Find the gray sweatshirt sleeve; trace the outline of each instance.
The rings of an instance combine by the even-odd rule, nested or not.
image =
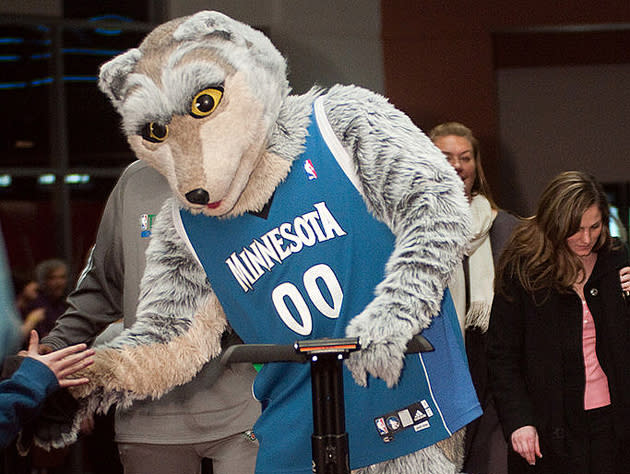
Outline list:
[[[90,343],[111,323],[123,318],[122,301],[124,267],[121,228],[122,200],[124,173],[107,201],[99,227],[95,244],[92,249],[85,267],[82,272],[75,288],[68,297],[69,308],[57,321],[56,326],[41,342],[55,349],[82,342]]]

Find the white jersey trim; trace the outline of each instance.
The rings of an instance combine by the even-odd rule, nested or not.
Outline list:
[[[181,217],[179,205],[177,204],[176,199],[172,198],[171,201],[171,206],[172,218],[175,229],[177,233],[183,240],[198,264],[202,268],[204,268],[190,240],[182,222]]]
[[[364,197],[363,189],[351,157],[346,150],[335,134],[327,118],[323,105],[323,97],[318,97],[314,103],[315,118],[323,138],[334,157],[348,179],[359,193]]]
[[[417,355],[422,366],[423,372],[424,370],[425,377],[431,398],[434,404],[437,409],[441,419],[443,426],[451,437],[453,433],[446,422],[439,404],[435,397],[432,387],[430,378],[425,365],[422,355],[419,353]]]

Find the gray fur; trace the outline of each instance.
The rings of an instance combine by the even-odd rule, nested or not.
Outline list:
[[[129,345],[163,343],[186,332],[195,318],[196,310],[213,293],[204,273],[184,243],[178,236],[173,225],[171,200],[166,200],[152,230],[154,236],[148,246],[146,256],[146,271],[142,277],[136,323],[110,342],[106,347],[119,348]]]
[[[126,135],[131,135],[139,133],[145,123],[149,122],[168,123],[175,110],[169,97],[152,79],[144,75],[138,74],[130,74],[127,79],[125,90],[126,99],[118,105],[118,111],[124,117],[123,122],[123,130]],[[180,91],[172,91],[176,94],[182,95]],[[180,113],[184,105],[179,105]]]
[[[318,97],[324,92],[317,88],[313,88],[305,94],[297,96],[288,96],[283,102],[276,121],[273,127],[272,136],[267,147],[267,151],[283,158],[288,162],[291,162],[303,152],[306,139],[306,130],[310,122],[310,116],[313,103],[317,97]]]
[[[455,474],[459,473],[459,469],[447,458],[437,445],[432,445],[420,451],[415,452],[408,455],[352,471],[352,474],[416,474],[420,473],[427,474]]]
[[[142,55],[140,51],[134,48],[115,58],[101,67],[99,77],[98,86],[110,99],[117,109],[125,96],[125,84],[127,80],[127,76],[134,68]]]
[[[184,42],[191,41],[198,44],[201,38],[218,36],[224,40],[224,58],[232,63],[236,69],[245,70],[244,66],[252,60],[265,69],[273,74],[276,82],[288,86],[288,82],[286,78],[286,61],[269,39],[265,35],[245,24],[236,21],[218,12],[202,11],[192,16],[182,23],[173,34],[173,38],[177,41]],[[246,57],[245,63],[238,63]],[[234,54],[236,48],[238,53]]]
[[[440,308],[441,298],[451,271],[463,255],[463,249],[468,242],[470,221],[461,181],[441,153],[411,121],[382,97],[358,87],[336,85],[327,93],[325,104],[327,115],[336,134],[354,158],[368,208],[391,229],[396,237],[396,247],[386,266],[386,277],[377,288],[375,298],[364,311],[353,319],[347,329],[347,335],[360,337],[362,350],[353,354],[347,363],[358,383],[365,385],[367,373],[383,379],[391,386],[397,382],[402,365],[406,344],[412,336],[427,327]]]
[[[385,278],[376,289],[373,301],[351,321],[346,334],[360,337],[362,348],[346,362],[358,383],[365,384],[368,373],[385,380],[390,387],[396,383],[402,369],[405,345],[412,336],[428,326],[439,311],[441,299],[451,271],[460,260],[469,237],[470,218],[462,182],[440,152],[413,123],[382,96],[354,86],[335,86],[326,92],[316,88],[301,96],[289,96],[285,60],[264,35],[217,12],[203,12],[157,27],[138,49],[114,59],[102,68],[99,86],[112,100],[122,116],[125,131],[131,139],[147,121],[169,122],[174,115],[187,114],[190,93],[204,86],[221,83],[236,72],[245,74],[247,85],[263,105],[262,123],[267,127],[264,157],[277,157],[288,166],[302,152],[314,99],[324,95],[324,108],[334,132],[353,159],[367,208],[395,234],[395,248],[387,263]],[[103,349],[116,356],[120,352],[125,357],[119,365],[111,364],[107,385],[98,380],[76,396],[84,397],[78,419],[94,411],[105,411],[113,403],[125,406],[137,398],[162,395],[173,386],[188,381],[201,366],[221,349],[217,337],[225,326],[224,316],[201,266],[176,231],[171,213],[177,210],[169,200],[159,214],[149,249],[136,323]],[[417,473],[452,474],[457,470],[436,445],[395,460],[357,470],[361,474],[406,474]],[[142,371],[145,362],[124,354],[130,349],[148,347],[169,354],[172,365],[154,385],[145,388]],[[177,353],[174,342],[206,327],[211,333],[200,347],[191,346],[186,354]],[[157,47],[164,57],[161,65],[150,61]],[[248,133],[248,122],[243,122],[234,133]],[[177,159],[176,148],[159,156]],[[271,176],[276,184],[285,176]],[[147,155],[152,157],[153,148],[147,146]],[[208,60],[196,53],[206,51]],[[131,377],[131,384],[121,383]]]

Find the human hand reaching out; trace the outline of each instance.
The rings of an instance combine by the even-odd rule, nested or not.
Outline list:
[[[513,449],[519,454],[531,465],[535,465],[536,461],[536,457],[543,458],[540,450],[538,433],[534,426],[528,425],[529,426],[524,426],[514,431],[511,435],[511,441]]]
[[[71,378],[76,372],[90,365],[94,362],[91,356],[95,353],[93,349],[87,349],[87,345],[83,343],[71,346],[52,352],[43,355],[39,353],[39,337],[37,331],[32,330],[30,334],[29,345],[27,351],[22,351],[22,354],[37,360],[45,365],[53,372],[57,379],[60,387],[64,388],[86,384],[90,381],[86,377],[78,378]]]

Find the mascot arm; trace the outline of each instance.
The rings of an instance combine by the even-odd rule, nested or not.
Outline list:
[[[45,448],[60,448],[76,441],[82,420],[94,413],[105,413],[113,404],[125,409],[136,399],[159,398],[175,386],[189,382],[208,360],[218,355],[221,350],[221,339],[227,325],[223,311],[207,280],[201,267],[173,228],[170,200],[167,200],[158,217],[146,255],[146,266],[140,289],[140,300],[135,323],[110,342],[97,348],[93,364],[77,375],[89,377],[89,384],[69,389],[79,403],[72,420],[55,421],[51,418],[40,420],[35,436],[36,444]]]
[[[113,404],[128,406],[134,399],[158,398],[177,385],[183,384],[191,380],[207,361],[219,354],[221,350],[221,337],[227,327],[223,311],[206,278],[204,271],[176,232],[173,225],[171,200],[167,200],[158,217],[146,255],[146,268],[141,284],[139,304],[135,323],[109,343],[97,348],[94,364],[82,374],[90,378],[90,384],[73,388],[72,393],[77,398],[89,398],[88,403],[94,411],[104,412]]]
[[[352,156],[368,209],[391,229],[395,237],[395,247],[387,263],[385,278],[376,289],[374,300],[347,327],[347,336],[359,336],[363,348],[347,361],[358,383],[366,384],[368,374],[382,378],[392,387],[397,381],[403,364],[404,352],[408,340],[430,324],[433,317],[438,314],[450,273],[461,259],[470,234],[470,216],[462,182],[442,154],[406,115],[396,109],[384,98],[361,88],[339,86],[331,89],[324,104],[331,125],[346,150],[352,150]]]

